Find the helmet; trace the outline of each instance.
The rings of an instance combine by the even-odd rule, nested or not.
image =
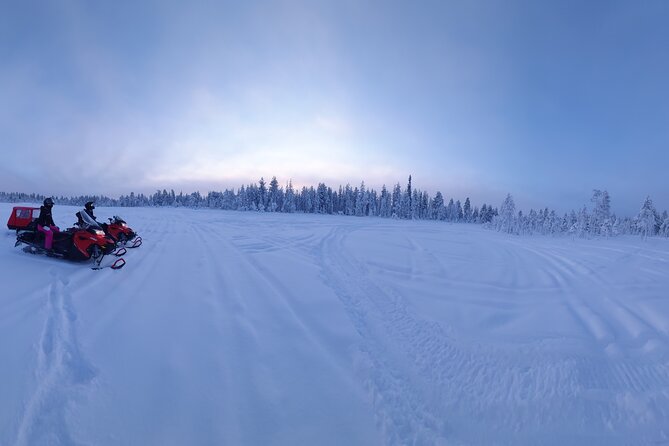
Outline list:
[[[85,209],[90,210],[91,210],[95,209],[94,202],[92,201],[90,201],[85,204]]]
[[[52,198],[50,197],[48,198],[46,198],[43,203],[45,205],[43,206],[52,207],[54,204],[54,202]]]

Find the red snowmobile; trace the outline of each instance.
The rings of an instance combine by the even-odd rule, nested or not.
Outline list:
[[[126,250],[122,248],[117,250],[114,241],[106,235],[98,223],[82,211],[83,223],[76,228],[69,228],[64,231],[54,233],[52,249],[47,251],[44,247],[44,234],[37,230],[37,225],[35,219],[26,217],[20,221],[14,220],[13,225],[17,232],[16,246],[23,244],[27,245],[22,249],[26,252],[36,254],[44,254],[48,256],[77,261],[93,260],[94,265],[93,269],[102,269],[101,262],[106,255],[112,255],[119,257],[125,254]],[[125,259],[119,258],[108,267],[115,269],[121,269],[125,264]],[[14,208],[12,216],[17,215],[17,211],[22,208]]]
[[[142,243],[142,238],[137,235],[127,224],[123,219],[116,215],[111,218],[108,218],[109,224],[102,223],[101,226],[108,236],[113,239],[116,244],[129,248],[134,248],[139,247]]]

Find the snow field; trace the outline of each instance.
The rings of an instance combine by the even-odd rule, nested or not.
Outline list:
[[[592,240],[509,236],[468,225],[315,215],[267,214],[185,209],[100,208],[95,211],[103,218],[118,213],[144,238],[143,246],[126,254],[127,265],[121,271],[93,271],[85,266],[27,254],[13,247],[14,234],[6,230],[0,254],[0,349],[5,359],[0,371],[0,444],[599,444],[653,444],[669,442],[669,246],[668,240],[625,237]],[[53,218],[64,228],[78,209],[56,205]],[[0,215],[9,216],[11,204],[0,204]]]

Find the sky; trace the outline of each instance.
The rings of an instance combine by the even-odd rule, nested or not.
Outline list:
[[[411,173],[414,187],[479,204],[498,204],[511,192],[519,208],[550,207],[562,212],[589,204],[593,189],[608,189],[614,212],[635,214],[648,194],[660,210],[669,208],[669,28],[669,2],[465,0],[461,1],[192,1],[29,1],[0,1],[0,190],[62,195],[149,193],[165,188],[183,192],[221,190],[276,177],[281,184],[314,185],[364,184],[376,188],[405,183]]]

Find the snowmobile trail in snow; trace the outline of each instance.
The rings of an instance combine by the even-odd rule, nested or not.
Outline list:
[[[53,280],[48,289],[45,324],[43,328],[41,340],[37,348],[37,366],[34,374],[35,384],[34,392],[25,404],[25,410],[20,420],[16,445],[47,444],[79,444],[68,429],[67,406],[76,396],[78,390],[90,383],[96,375],[94,367],[86,360],[81,351],[76,333],[76,313],[73,307],[68,289],[68,280],[61,277],[53,272]]]

